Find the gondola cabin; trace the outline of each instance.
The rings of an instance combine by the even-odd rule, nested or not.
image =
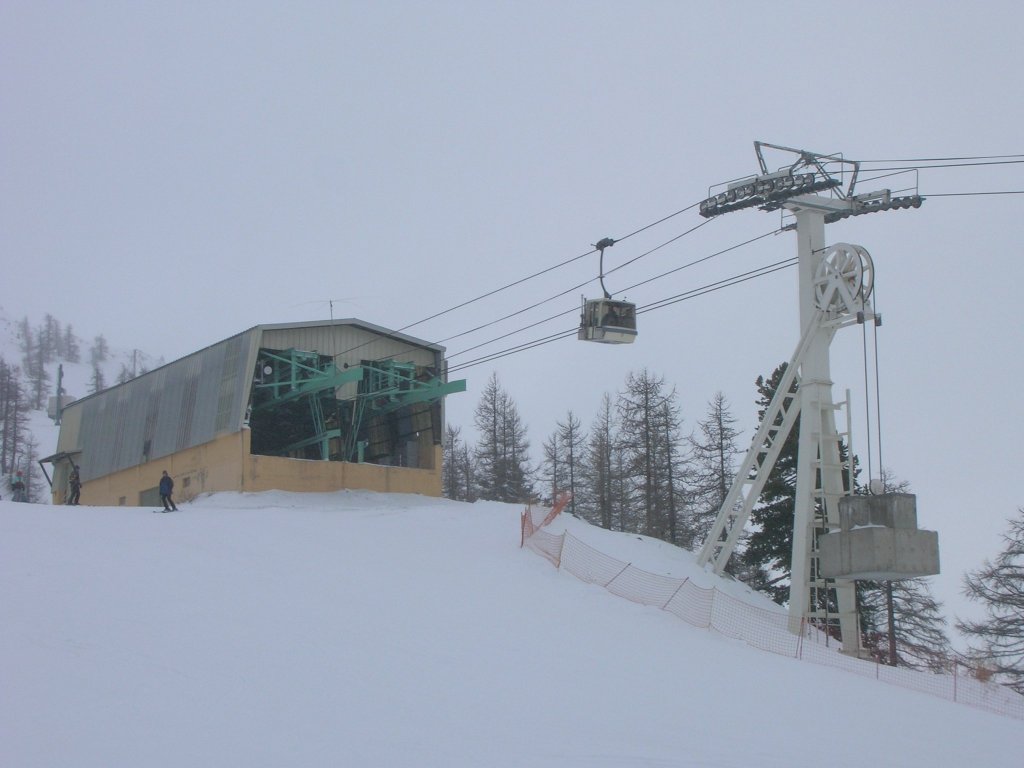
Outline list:
[[[583,308],[578,337],[581,340],[613,344],[633,343],[637,334],[636,325],[636,307],[633,303],[605,298],[585,301]]]

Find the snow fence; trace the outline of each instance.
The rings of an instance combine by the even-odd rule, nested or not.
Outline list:
[[[860,659],[841,654],[839,642],[805,622],[799,635],[788,630],[788,615],[750,605],[716,589],[697,586],[689,580],[650,573],[598,551],[567,532],[555,535],[543,529],[565,508],[569,496],[563,495],[538,523],[534,518],[541,513],[527,507],[522,516],[521,544],[547,559],[557,568],[567,571],[584,582],[599,585],[611,593],[634,602],[666,611],[696,627],[708,629],[765,651],[834,668],[988,711],[1024,720],[1024,698],[1008,687],[978,678],[984,674],[951,659],[943,672],[927,672]]]

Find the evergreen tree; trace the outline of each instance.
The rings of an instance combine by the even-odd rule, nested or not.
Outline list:
[[[692,515],[688,511],[692,502],[688,501],[693,492],[686,487],[688,481],[692,480],[692,468],[686,454],[679,449],[683,441],[681,433],[682,420],[674,396],[665,399],[661,406],[662,425],[664,433],[663,453],[666,484],[662,485],[661,499],[668,517],[668,541],[691,549],[696,535],[691,522]]]
[[[21,381],[20,370],[17,366],[10,366],[0,357],[0,471],[6,474],[14,467],[16,459],[22,452],[24,438],[27,434],[27,427],[29,404]]]
[[[980,568],[967,574],[964,579],[964,595],[982,604],[987,615],[985,619],[977,621],[957,620],[957,628],[968,638],[971,658],[994,673],[1010,687],[1019,693],[1024,694],[1024,508],[1020,508],[1017,518],[1009,520],[1009,531],[1002,536],[1006,546],[994,561],[986,560]]]
[[[26,500],[31,503],[38,503],[42,501],[46,493],[46,489],[38,463],[39,453],[38,443],[31,434],[27,434],[23,447],[23,452],[16,464],[16,468],[22,470],[26,489]]]
[[[443,493],[445,497],[453,500],[472,501],[474,497],[472,491],[473,475],[471,457],[471,452],[461,437],[461,428],[447,424],[443,446]]]
[[[18,329],[18,333],[19,347],[22,354],[22,359],[23,365],[27,368],[30,364],[33,351],[35,347],[35,335],[26,316],[19,322]]]
[[[628,470],[629,459],[626,443],[617,435],[611,447],[611,489],[610,504],[620,531],[640,531],[641,523],[633,508],[633,483]]]
[[[93,371],[90,383],[91,387],[90,392],[92,394],[96,393],[106,388],[105,379],[103,372],[99,364],[97,363],[93,365]]]
[[[50,384],[51,378],[45,366],[46,358],[43,336],[39,335],[33,351],[29,356],[30,365],[28,365],[26,370],[32,407],[37,410],[44,407]]]
[[[788,601],[794,526],[799,425],[799,416],[782,446],[775,464],[764,485],[757,505],[751,511],[752,532],[742,555],[745,567],[759,570],[771,576],[767,582],[752,585],[771,596],[777,603],[784,604]],[[767,380],[762,376],[757,377],[756,384],[758,394],[759,418],[763,418],[784,375],[788,364],[784,363],[777,367]],[[797,392],[795,381],[790,392]],[[776,423],[781,423],[781,416]]]
[[[694,484],[693,492],[692,525],[696,542],[704,542],[715,521],[735,478],[736,461],[740,451],[736,444],[736,439],[740,433],[734,427],[736,420],[731,414],[727,400],[722,392],[717,392],[709,403],[705,418],[698,422],[698,434],[690,436],[689,441],[693,462]]]
[[[50,314],[46,314],[42,325],[38,334],[38,344],[42,351],[44,362],[49,363],[54,362],[57,358],[61,346],[62,334],[59,322]]]
[[[560,492],[569,491],[572,495],[569,507],[569,512],[576,515],[578,486],[581,482],[585,439],[579,420],[570,409],[565,421],[556,422],[556,430],[543,445],[544,455],[541,470],[546,486],[550,491],[549,499],[552,503]]]
[[[626,391],[618,396],[617,406],[620,423],[620,434],[633,491],[632,496],[637,518],[642,520],[639,531],[654,537],[671,540],[676,529],[675,511],[672,506],[676,497],[681,497],[681,473],[678,469],[675,445],[678,441],[680,422],[675,390],[666,393],[664,378],[655,376],[645,369],[638,374],[631,373],[627,376]]]
[[[542,498],[549,503],[553,503],[560,489],[564,487],[567,470],[566,462],[562,459],[561,447],[556,430],[542,444],[543,459],[539,468],[539,477],[543,482],[545,490],[541,492]]]
[[[109,356],[109,349],[106,338],[101,334],[94,338],[94,343],[90,350],[90,362],[94,367],[101,363],[105,362]]]
[[[445,498],[458,500],[460,491],[455,460],[456,451],[461,443],[461,428],[447,423],[442,444],[442,493]]]
[[[615,410],[610,396],[605,393],[597,416],[592,426],[585,448],[584,470],[576,512],[586,519],[607,529],[613,529],[614,489],[615,484],[614,463],[617,425],[615,419]]]
[[[569,505],[569,512],[575,516],[577,507],[576,496],[585,474],[586,441],[587,437],[580,420],[571,410],[567,413],[566,422],[556,422],[562,444],[567,457],[569,470],[568,489],[572,495]]]
[[[874,630],[866,633],[864,645],[873,651],[879,660],[889,664],[937,672],[947,669],[952,650],[950,642],[945,630],[946,620],[941,613],[941,605],[931,594],[930,580],[924,578],[882,582],[857,582],[858,586],[864,585],[866,589],[858,590],[858,607],[865,606],[874,623]],[[892,653],[890,653],[890,628],[892,632]]]
[[[532,499],[533,493],[529,469],[528,442],[526,430],[513,400],[500,386],[496,373],[492,373],[475,411],[474,418],[481,439],[477,447],[478,477],[481,498],[506,502],[525,502]]]
[[[64,332],[63,349],[62,355],[64,360],[71,363],[80,363],[81,355],[79,342],[73,331],[72,327],[69,323]]]
[[[752,509],[751,518],[754,526],[743,554],[744,566],[770,575],[768,581],[751,585],[768,594],[778,603],[787,604],[789,599],[798,458],[799,435],[801,419],[798,415],[782,446],[779,454],[759,497],[760,504]],[[757,402],[761,420],[766,413],[786,371],[788,364],[784,363],[778,366],[767,381],[762,377],[758,377],[756,384],[760,397]],[[848,447],[839,439],[839,462],[845,466],[850,460]],[[844,492],[850,491],[848,474],[843,471],[842,478]],[[830,611],[836,611],[837,607],[830,596],[828,604],[819,607]],[[854,479],[859,473],[856,458],[852,460]],[[819,519],[825,513],[819,504],[814,513]],[[795,379],[789,391],[795,394],[799,385]],[[780,412],[776,419],[776,424],[781,424],[783,416]]]

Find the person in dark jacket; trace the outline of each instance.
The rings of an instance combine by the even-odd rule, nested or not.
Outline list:
[[[67,505],[79,505],[81,483],[78,465],[73,465],[73,469],[69,477],[69,493]]]
[[[26,483],[25,482],[22,470],[17,470],[15,476],[10,478],[9,483],[13,495],[12,500],[15,502],[28,502]]]
[[[177,511],[177,508],[172,499],[172,495],[174,484],[173,480],[164,469],[159,485],[159,491],[161,499],[164,505],[164,512]]]

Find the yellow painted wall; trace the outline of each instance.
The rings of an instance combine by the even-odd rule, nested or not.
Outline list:
[[[314,461],[250,455],[250,430],[243,430],[181,452],[100,478],[83,483],[81,497],[82,505],[141,505],[141,493],[157,488],[163,469],[175,480],[174,498],[178,502],[187,501],[203,493],[222,491],[254,492],[272,490],[304,492],[328,492],[343,489],[356,489],[398,493],[411,493],[437,497],[441,495],[441,446],[432,444],[420,446],[432,468],[421,469],[341,462]],[[65,490],[62,485],[54,483],[53,504],[62,503]]]

